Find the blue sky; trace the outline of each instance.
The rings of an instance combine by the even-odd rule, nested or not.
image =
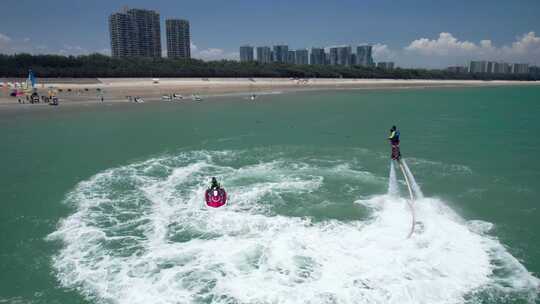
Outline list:
[[[270,1],[222,0],[143,1],[137,0],[82,1],[52,0],[48,1],[26,0],[2,0],[0,15],[0,53],[21,52],[75,54],[109,51],[107,16],[125,6],[158,10],[163,20],[168,17],[178,17],[190,20],[192,28],[192,40],[195,57],[206,59],[236,58],[240,44],[267,45],[282,43],[289,44],[291,48],[305,48],[345,44],[370,43],[376,45],[375,60],[394,60],[399,66],[414,66],[437,67],[453,64],[464,64],[471,59],[486,59],[527,62],[540,65],[540,1],[536,0],[468,0],[441,1],[437,0],[396,0],[392,1],[328,0],[295,1],[274,0]],[[162,37],[165,30],[162,24]]]

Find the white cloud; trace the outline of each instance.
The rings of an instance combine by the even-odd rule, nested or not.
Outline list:
[[[540,56],[540,37],[536,36],[535,32],[531,31],[531,32],[525,34],[520,37],[519,36],[517,41],[513,42],[511,46],[505,46],[502,48],[502,52],[507,54],[522,55],[526,55],[530,54]]]
[[[0,33],[0,53],[9,53],[11,48],[10,44],[11,44],[12,39],[8,36],[5,34]]]
[[[461,41],[456,38],[450,33],[440,33],[438,39],[431,40],[427,38],[423,38],[412,41],[404,50],[422,55],[443,56],[465,56],[481,57],[488,59],[496,58],[509,60],[527,57],[534,59],[540,56],[540,37],[537,37],[535,33],[531,31],[519,37],[509,46],[497,47],[493,45],[491,40],[482,40],[477,44],[473,42],[465,41]]]
[[[375,43],[372,47],[373,56],[376,61],[390,60],[394,59],[396,55],[394,51],[393,51],[385,44]]]
[[[196,52],[193,57],[199,58],[205,60],[212,60],[231,59],[238,59],[238,53],[233,52],[229,53],[222,49],[216,48],[209,48]]]
[[[91,52],[87,49],[78,45],[75,46],[69,45],[64,44],[63,48],[57,52],[63,55],[76,55],[74,56],[81,55],[85,55],[90,53]]]
[[[438,39],[431,40],[427,38],[421,38],[413,41],[404,49],[413,52],[417,52],[423,55],[431,55],[446,56],[450,54],[461,54],[476,51],[481,48],[474,43],[467,41],[460,41],[450,33],[444,32],[439,34]],[[485,46],[492,43],[488,40],[484,40]]]
[[[203,50],[197,53],[197,55],[202,58],[211,58],[213,59],[220,58],[224,55],[224,51],[223,49],[215,48],[211,48]]]
[[[103,48],[105,49],[98,50],[97,53],[110,56],[111,54],[111,49],[109,48]]]
[[[191,48],[191,54],[193,58],[199,59],[207,61],[227,59],[230,60],[238,60],[239,56],[239,52],[227,52],[226,50],[218,48],[214,48],[200,49],[192,42],[190,46]]]
[[[422,38],[413,41],[398,54],[399,61],[404,62],[409,66],[418,66],[441,67],[450,64],[465,64],[470,60],[489,60],[513,62],[523,62],[537,65],[540,60],[540,37],[536,36],[535,32],[532,31],[521,36],[517,37],[515,41],[509,45],[495,46],[490,39],[481,40],[477,43],[464,40],[460,40],[451,34],[446,32],[440,33],[438,38],[434,39]]]
[[[0,44],[9,44],[7,43],[11,42],[11,38],[5,34],[0,33]]]

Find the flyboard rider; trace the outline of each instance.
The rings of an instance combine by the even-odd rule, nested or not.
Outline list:
[[[390,130],[390,137],[389,135],[388,139],[390,142],[392,149],[391,158],[394,160],[399,161],[401,157],[400,149],[399,144],[400,146],[400,133],[396,126],[392,126]]]

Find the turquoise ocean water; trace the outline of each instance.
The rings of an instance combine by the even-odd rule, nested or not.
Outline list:
[[[539,140],[540,87],[494,87],[439,89],[314,91],[261,96],[254,103],[243,97],[211,98],[203,102],[83,105],[27,108],[0,112],[1,159],[0,192],[0,303],[536,303],[539,291],[540,259],[540,187]],[[407,189],[400,170],[391,178],[388,143],[385,139],[392,123],[401,128],[403,156],[419,187],[414,205],[416,224],[412,237],[406,238],[412,222]],[[213,211],[204,206],[202,194],[211,176],[217,176],[230,195],[229,205]]]

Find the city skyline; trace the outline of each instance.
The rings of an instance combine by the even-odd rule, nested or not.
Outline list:
[[[131,7],[155,10],[162,14],[161,27],[165,29],[165,19],[188,19],[192,26],[192,40],[190,46],[192,57],[206,60],[221,59],[239,59],[238,46],[248,43],[255,45],[288,44],[291,49],[316,47],[321,45],[372,44],[375,61],[394,61],[404,67],[444,67],[450,65],[463,65],[472,60],[486,60],[523,62],[538,66],[540,58],[540,22],[534,13],[540,5],[536,0],[517,3],[479,1],[469,3],[461,0],[448,4],[432,4],[427,1],[421,1],[415,5],[394,4],[389,1],[369,1],[362,5],[352,1],[345,1],[340,7],[321,1],[312,1],[308,7],[306,1],[262,3],[253,3],[243,0],[226,4],[213,1],[185,1],[180,4],[169,1],[155,1],[151,4],[140,1],[123,2],[112,0],[105,3],[73,3],[63,0],[52,3],[43,3],[35,1],[6,3],[9,8],[0,13],[3,23],[0,32],[0,53],[16,53],[86,54],[96,52],[111,54],[106,18],[125,4]],[[36,8],[55,11],[54,15],[35,15],[45,26],[36,26],[32,23],[20,23],[20,16],[24,15],[30,18],[37,13]],[[490,18],[479,18],[473,13],[481,9]],[[512,19],[511,26],[499,21],[510,16],[520,16]],[[456,23],[454,17],[458,14],[467,21]],[[166,45],[165,35],[161,35],[161,45]],[[280,23],[273,22],[276,15],[280,17]],[[216,8],[210,11],[206,9],[210,5]],[[238,12],[242,12],[242,18],[237,18]],[[164,46],[161,55],[167,55]],[[243,14],[251,10],[255,14]],[[303,14],[297,14],[301,7]],[[364,6],[370,9],[359,9]]]
[[[372,56],[372,45],[358,45],[354,51],[351,45],[324,47],[312,47],[311,51],[306,48],[300,48],[293,50],[288,47],[288,45],[260,46],[243,45],[239,47],[240,62],[251,62],[255,61],[261,63],[268,63],[272,62],[302,65],[337,65],[350,66],[355,65],[366,66],[376,66]],[[391,62],[392,69],[395,63]],[[387,65],[384,65],[386,70]]]

